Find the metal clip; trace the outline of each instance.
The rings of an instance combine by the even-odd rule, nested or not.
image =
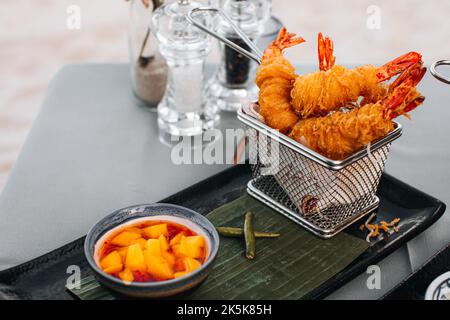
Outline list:
[[[443,65],[450,65],[450,60],[441,60],[434,62],[431,66],[430,71],[433,76],[437,79],[447,84],[450,84],[450,78],[442,75],[437,72],[436,67]]]
[[[247,36],[229,17],[226,13],[217,8],[207,7],[202,7],[200,8],[196,8],[190,11],[186,16],[188,21],[206,33],[217,39],[222,42],[226,45],[240,53],[246,57],[255,61],[260,64],[263,53]],[[195,20],[193,15],[199,12],[213,12],[220,15],[224,20],[226,20],[239,37],[254,51],[254,53],[250,52],[243,48],[237,45],[233,42],[226,38],[218,34],[201,23]]]

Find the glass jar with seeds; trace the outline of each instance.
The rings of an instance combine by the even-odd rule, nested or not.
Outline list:
[[[257,89],[254,83],[254,78],[256,63],[220,42],[221,61],[216,73],[209,82],[206,94],[211,104],[218,105],[220,109],[230,111],[235,111],[244,103],[257,99]],[[240,28],[249,38],[255,42],[263,32],[264,25],[270,16],[271,1],[267,0],[225,0],[220,2],[222,11],[227,14],[234,24]],[[218,33],[248,51],[251,51],[247,44],[238,36],[226,20],[222,20],[218,28]]]
[[[143,105],[155,108],[164,96],[168,72],[167,65],[159,50],[158,44],[153,33],[150,28],[151,20],[154,11],[163,4],[164,0],[129,0],[130,4],[130,19],[128,35],[129,41],[129,52],[132,84],[133,90],[139,101]]]

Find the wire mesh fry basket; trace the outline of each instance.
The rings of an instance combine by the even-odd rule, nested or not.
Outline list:
[[[320,237],[330,238],[378,207],[379,200],[375,194],[388,156],[391,143],[401,135],[401,125],[394,121],[395,129],[384,137],[343,160],[332,160],[321,155],[264,124],[263,120],[258,112],[258,104],[243,105],[238,112],[238,119],[248,127],[250,158],[252,164],[253,178],[248,184],[247,189],[248,193]],[[196,8],[187,15],[188,20],[197,27],[248,58],[260,63],[262,53],[255,45],[225,13],[215,8]],[[229,23],[236,33],[248,46],[253,52],[248,51],[223,37],[194,19],[194,15],[203,12],[218,14]]]
[[[371,144],[369,148],[358,151],[346,159],[337,161],[329,159],[315,152],[264,124],[258,114],[258,108],[257,104],[245,105],[238,113],[238,119],[248,126],[249,156],[252,166],[253,178],[248,184],[248,193],[320,237],[329,238],[333,236],[378,207],[379,201],[375,194],[388,156],[391,142],[401,136],[401,125],[395,121],[395,129],[385,137]]]

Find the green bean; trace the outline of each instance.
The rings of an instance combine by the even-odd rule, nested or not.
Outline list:
[[[232,227],[216,227],[217,230],[220,235],[227,237],[240,237],[244,236],[244,229],[240,228]],[[256,238],[275,238],[280,236],[280,234],[278,233],[262,232],[258,231],[254,231],[255,237]]]
[[[254,231],[253,226],[253,213],[248,211],[245,215],[244,228],[244,234],[246,246],[246,258],[252,260],[255,258],[256,250],[256,243]]]

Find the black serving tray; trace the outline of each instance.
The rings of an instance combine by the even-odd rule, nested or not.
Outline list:
[[[399,226],[400,232],[373,243],[365,252],[342,271],[303,298],[309,299],[319,299],[325,297],[362,272],[370,265],[384,258],[405,243],[419,234],[441,217],[445,210],[445,204],[438,200],[406,184],[387,174],[383,174],[377,194],[380,199],[380,206],[377,210],[377,218],[389,221],[396,217],[402,218]],[[66,272],[68,265],[77,265],[81,268],[82,276],[89,274],[89,268],[85,259],[83,249],[83,237],[45,255],[10,269],[0,272],[0,298],[45,299],[76,299],[65,288],[66,280],[69,276]],[[233,200],[245,193],[247,183],[251,178],[250,165],[239,165],[226,170],[161,201],[181,205],[205,214],[220,206]],[[343,231],[365,239],[365,232],[359,231],[358,224],[350,227]]]

